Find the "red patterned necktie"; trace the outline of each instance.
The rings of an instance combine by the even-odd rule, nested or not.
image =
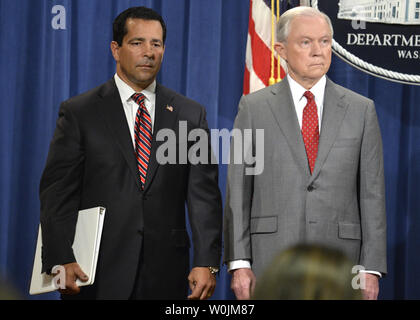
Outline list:
[[[135,140],[135,152],[137,163],[138,168],[140,176],[140,180],[142,189],[144,189],[147,171],[151,150],[152,133],[152,129],[151,118],[145,106],[144,99],[145,101],[145,97],[142,93],[137,93],[132,96],[132,98],[139,106],[136,116],[134,132]]]
[[[319,124],[318,119],[317,106],[315,102],[314,95],[309,91],[305,91],[304,95],[307,99],[307,103],[303,111],[302,128],[302,134],[304,142],[311,174],[313,173],[314,168],[318,150],[319,138]]]

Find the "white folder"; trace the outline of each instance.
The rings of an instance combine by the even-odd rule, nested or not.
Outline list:
[[[74,241],[72,246],[76,261],[80,266],[83,271],[89,278],[88,282],[83,282],[78,279],[75,283],[79,286],[84,286],[94,284],[98,256],[100,244],[105,213],[106,209],[102,207],[96,207],[79,211]],[[41,250],[42,246],[42,233],[40,224],[39,229],[32,275],[29,294],[34,295],[54,291],[58,289],[57,280],[53,276],[41,272],[42,268]]]

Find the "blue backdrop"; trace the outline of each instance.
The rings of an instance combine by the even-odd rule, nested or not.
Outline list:
[[[52,136],[60,102],[105,82],[115,74],[115,65],[109,47],[112,37],[112,22],[118,13],[131,6],[146,5],[160,11],[167,23],[168,33],[164,62],[158,78],[159,82],[206,105],[210,128],[232,128],[242,90],[249,7],[249,0],[88,0],[0,0],[0,70],[2,74],[0,89],[2,100],[0,111],[0,268],[1,274],[27,298],[39,216],[38,186]],[[334,81],[375,100],[384,143],[388,228],[388,276],[381,281],[381,298],[390,299],[420,298],[420,216],[420,186],[420,107],[420,87],[404,85],[372,77],[355,69],[334,57],[329,76]],[[231,299],[230,278],[225,268],[221,272],[214,299]],[[220,188],[225,194],[226,166],[220,165]],[[57,294],[46,294],[35,298],[57,298]],[[57,16],[63,8],[66,15]],[[55,5],[62,5],[53,12]]]

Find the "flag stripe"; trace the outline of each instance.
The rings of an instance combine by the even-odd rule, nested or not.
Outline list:
[[[271,49],[272,21],[271,23],[272,15],[270,7],[272,1],[262,0],[250,0],[249,24],[248,31],[248,35],[246,51],[246,69],[244,72],[244,82],[243,93],[247,94],[268,86],[271,75],[271,59],[272,53]],[[286,65],[284,61],[280,58],[280,78],[283,79],[286,75],[285,71]],[[281,9],[281,14],[286,8],[290,6],[290,1],[280,1]],[[277,79],[278,75],[278,62],[275,54],[274,69],[274,78]],[[297,1],[292,1],[294,3],[300,3]]]
[[[252,0],[252,13],[250,13],[250,19],[252,18],[254,25],[254,29],[256,33],[257,33],[268,48],[271,48],[271,13],[270,6],[265,3],[264,1],[260,0]]]
[[[265,45],[259,36],[255,31],[254,21],[251,18],[250,23],[250,33],[252,52],[252,63],[254,71],[265,85],[268,86],[268,82],[270,77],[271,69],[271,49]],[[269,62],[267,65],[267,57]],[[275,66],[277,63],[275,61]]]
[[[250,91],[250,75],[249,68],[246,67],[245,69],[244,76],[244,83],[243,90],[245,94],[248,94]]]

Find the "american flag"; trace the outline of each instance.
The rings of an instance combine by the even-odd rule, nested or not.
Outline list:
[[[276,54],[272,55],[272,13],[274,13],[275,23],[277,19],[277,3],[280,15],[287,10],[293,7],[301,5],[309,5],[310,1],[288,0],[250,0],[250,6],[248,35],[246,51],[246,62],[244,76],[244,83],[243,94],[247,94],[268,86],[270,77],[274,76],[277,81],[285,77],[285,65],[282,60],[278,65]],[[274,11],[270,10],[274,1]],[[277,71],[280,66],[280,72]]]

